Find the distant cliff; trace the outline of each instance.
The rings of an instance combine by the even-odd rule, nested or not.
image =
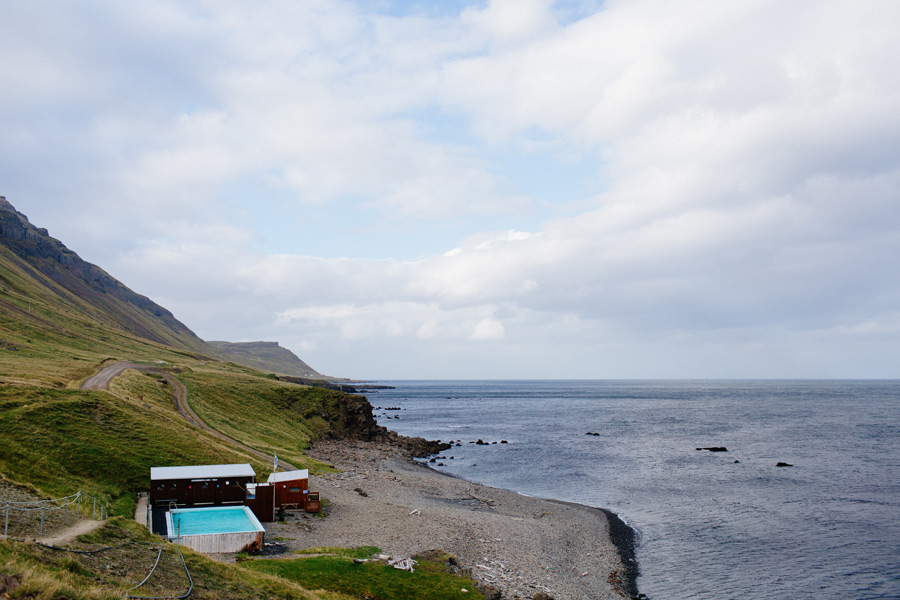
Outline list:
[[[209,344],[224,354],[232,361],[264,371],[276,374],[304,378],[321,379],[325,377],[317,372],[288,349],[280,347],[278,342],[267,342],[263,341],[238,343],[221,341],[210,341]]]

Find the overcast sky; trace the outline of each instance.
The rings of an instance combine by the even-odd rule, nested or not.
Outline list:
[[[684,0],[306,1],[8,1],[0,2],[0,192],[35,224],[139,293],[153,298],[206,340],[276,340],[324,374],[361,378],[569,378],[900,377],[900,1]]]

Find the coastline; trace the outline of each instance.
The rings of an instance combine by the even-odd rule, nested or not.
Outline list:
[[[310,477],[311,489],[321,492],[329,516],[322,518],[300,514],[267,528],[272,538],[279,538],[288,550],[325,546],[378,546],[385,554],[406,557],[435,548],[451,553],[477,582],[487,597],[530,599],[541,592],[556,600],[637,598],[633,530],[610,511],[578,504],[538,498],[503,489],[488,487],[449,475],[412,460],[392,446],[368,442],[332,441],[317,444],[309,454],[342,470],[338,473]]]

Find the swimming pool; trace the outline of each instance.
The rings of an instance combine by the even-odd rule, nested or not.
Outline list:
[[[166,513],[168,539],[202,552],[235,552],[261,547],[265,530],[250,509],[244,506],[220,507],[183,509],[175,509]]]

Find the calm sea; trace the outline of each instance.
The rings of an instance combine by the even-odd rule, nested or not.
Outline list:
[[[385,381],[396,389],[367,392],[380,423],[403,434],[460,442],[431,466],[466,479],[541,497],[561,499],[614,510],[638,531],[639,589],[653,600],[710,599],[900,599],[900,381]],[[725,446],[728,452],[696,451],[697,447]]]

